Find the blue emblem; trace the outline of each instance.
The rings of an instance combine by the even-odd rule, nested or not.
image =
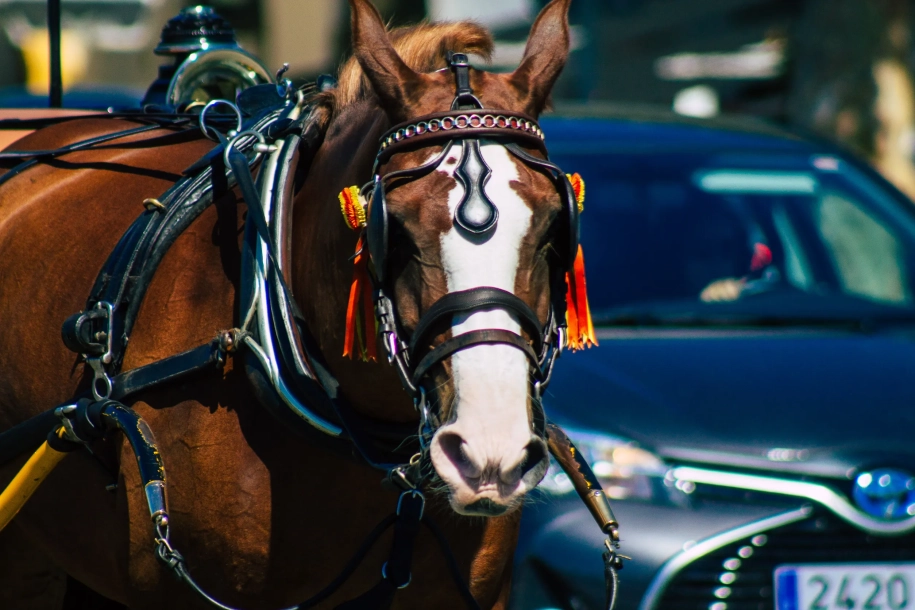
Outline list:
[[[857,476],[853,491],[853,498],[863,512],[874,517],[887,520],[900,520],[915,516],[915,477],[908,473],[893,469],[882,468],[862,473]]]

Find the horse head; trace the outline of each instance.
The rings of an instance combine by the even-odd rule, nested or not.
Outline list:
[[[411,29],[388,31],[369,0],[351,0],[354,58],[342,67],[330,110],[323,155],[320,151],[311,172],[317,182],[327,171],[366,184],[361,189],[360,217],[365,218],[357,261],[368,259],[382,348],[390,356],[422,417],[421,444],[457,513],[490,516],[511,512],[543,476],[549,463],[539,391],[560,342],[565,315],[566,273],[577,246],[577,204],[567,177],[547,160],[543,137],[535,119],[548,104],[550,91],[566,60],[569,46],[568,0],[553,0],[536,19],[521,63],[514,72],[501,74],[471,68],[465,54],[488,55],[492,49],[491,35],[477,24],[423,24]],[[372,372],[359,362],[331,362],[346,393],[371,416],[393,418],[377,405],[391,399],[379,377],[371,394],[364,389]],[[302,265],[327,281],[323,287],[316,278],[309,288],[316,290],[343,279],[337,270],[305,259],[315,251],[338,248],[336,264],[352,255],[352,241],[325,236],[303,221],[301,231],[312,231],[309,249],[301,249]],[[323,311],[323,324],[338,329],[319,338],[324,352],[338,352],[340,309]],[[347,340],[374,335],[372,326],[354,331],[348,326]],[[349,318],[372,319],[371,303]],[[350,315],[357,299],[350,293]]]

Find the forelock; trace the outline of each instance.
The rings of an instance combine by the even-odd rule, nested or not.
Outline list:
[[[481,25],[472,21],[454,22],[424,22],[413,26],[390,29],[388,34],[395,49],[406,65],[416,72],[429,73],[446,67],[446,58],[448,51],[479,56],[486,60],[490,59],[494,45],[492,34]],[[316,103],[328,108],[335,116],[346,107],[374,96],[370,83],[355,57],[350,57],[341,65],[337,76],[338,84],[335,89],[319,96]]]

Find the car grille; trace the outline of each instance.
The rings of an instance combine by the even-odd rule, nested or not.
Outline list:
[[[703,556],[689,564],[673,577],[655,607],[659,610],[773,610],[773,574],[776,567],[783,564],[912,561],[915,557],[915,535],[883,537],[869,535],[825,513],[814,513],[810,518],[735,542]]]

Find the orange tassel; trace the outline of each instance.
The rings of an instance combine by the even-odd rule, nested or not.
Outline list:
[[[567,292],[567,315],[568,347],[574,351],[598,345],[593,326],[587,295],[583,249],[579,246],[572,272],[566,274]]]
[[[377,360],[375,319],[368,270],[368,254],[365,250],[365,239],[361,235],[357,242],[352,281],[347,309],[343,356],[353,358],[357,333],[360,340],[360,358],[364,361]]]

